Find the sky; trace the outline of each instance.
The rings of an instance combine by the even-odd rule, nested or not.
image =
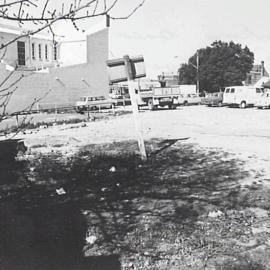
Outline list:
[[[111,57],[120,57],[125,54],[134,55],[143,54],[145,61],[147,74],[152,77],[162,72],[175,72],[181,63],[187,62],[188,58],[195,53],[198,48],[206,47],[216,40],[228,41],[233,41],[249,47],[255,53],[255,63],[259,63],[264,59],[266,67],[270,72],[270,41],[269,18],[270,0],[258,0],[254,1],[248,0],[146,0],[144,6],[140,9],[130,18],[124,21],[114,21],[111,23],[110,36],[110,45]],[[134,1],[124,0],[126,1],[117,12],[122,13],[128,10],[128,8]]]
[[[270,0],[234,0],[146,0],[143,6],[132,16],[126,20],[115,20],[111,21],[110,33],[110,58],[118,58],[124,55],[143,55],[145,59],[145,64],[148,77],[154,78],[162,72],[176,72],[181,63],[187,62],[188,58],[194,54],[197,49],[206,47],[216,40],[220,40],[228,42],[233,41],[249,47],[255,54],[255,63],[259,63],[264,59],[266,68],[270,72],[270,29],[268,31]],[[119,0],[113,11],[111,16],[126,16],[141,0]],[[71,24],[64,23],[56,26],[57,33],[63,35],[72,36],[75,31]],[[97,23],[100,19],[90,20],[82,21],[79,25],[81,29],[90,29],[92,25]],[[63,3],[59,0],[51,1],[51,3]],[[64,0],[65,4],[73,0]]]

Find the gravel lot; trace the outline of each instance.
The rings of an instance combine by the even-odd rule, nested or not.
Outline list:
[[[212,147],[223,148],[224,150],[243,155],[247,157],[255,155],[259,158],[266,159],[270,159],[270,146],[269,142],[270,126],[270,110],[260,110],[253,108],[246,109],[228,108],[224,107],[220,108],[211,108],[203,106],[190,106],[188,107],[181,107],[175,110],[142,111],[140,114],[143,130],[144,137],[147,141],[152,138],[172,139],[179,139],[188,138],[188,141],[197,143],[204,147]],[[20,134],[17,136],[25,138],[27,144],[31,146],[36,144],[52,147],[56,144],[62,144],[64,150],[67,148],[79,147],[86,144],[111,142],[132,139],[136,139],[134,124],[131,113],[126,115],[107,119],[103,121],[91,122],[84,124],[75,124],[56,126],[32,132],[28,131],[26,135]]]
[[[225,151],[234,155],[245,162],[245,166],[247,171],[251,172],[255,175],[259,174],[263,175],[262,180],[265,185],[269,185],[270,173],[270,146],[269,142],[270,126],[270,110],[259,110],[255,108],[240,109],[236,108],[196,106],[187,106],[172,110],[165,109],[155,111],[141,110],[140,117],[144,137],[146,141],[157,138],[164,140],[169,139],[175,139],[179,140],[183,143],[194,144],[204,148]],[[61,152],[67,157],[72,155],[90,144],[99,144],[117,142],[128,140],[136,140],[136,135],[132,113],[122,115],[110,116],[102,120],[84,123],[58,125],[26,131],[17,135],[18,138],[23,138],[26,145],[30,148],[32,152],[42,153]],[[53,116],[46,115],[38,116],[44,122]],[[249,179],[245,179],[245,184],[252,183],[253,180],[252,175]],[[65,115],[60,115],[62,120]],[[131,110],[127,106],[125,110]],[[34,117],[32,121],[37,121]],[[69,118],[73,116],[68,115]]]

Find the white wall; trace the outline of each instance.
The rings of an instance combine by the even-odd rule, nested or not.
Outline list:
[[[65,41],[61,42],[61,47],[59,60],[61,64],[61,66],[68,66],[86,63],[87,59],[86,39],[84,40]]]
[[[53,54],[54,49],[53,48],[53,44],[52,40],[41,39],[39,38],[31,37],[29,40],[30,45],[29,43],[30,50],[27,52],[29,56],[29,66],[37,68],[49,66],[56,65],[58,61],[55,61],[54,58]],[[35,57],[33,60],[32,53],[32,44],[34,44],[35,50]],[[47,44],[48,52],[48,59],[46,59],[45,54],[45,47]],[[39,58],[39,45],[41,45],[41,58]],[[58,53],[58,59],[59,57],[59,46],[57,47]]]
[[[108,59],[108,29],[88,35],[89,47],[89,62],[84,64],[61,67],[51,68],[48,73],[37,73],[29,71],[16,71],[6,82],[2,87],[10,88],[12,83],[16,82],[24,73],[24,77],[16,83],[17,90],[15,92],[12,96],[7,109],[9,113],[23,109],[33,102],[34,99],[38,99],[44,96],[49,90],[51,90],[43,99],[38,102],[42,105],[55,107],[53,105],[74,104],[82,96],[101,95],[108,96],[109,92],[109,86],[106,62]],[[4,65],[0,65],[0,82],[1,82],[10,75],[9,71],[5,70]]]
[[[18,40],[25,42],[25,58],[26,62],[25,67],[32,68],[39,68],[49,66],[54,66],[58,62],[53,60],[53,44],[52,40],[43,38],[31,37],[25,37]],[[16,66],[18,59],[17,45],[17,40],[9,45],[6,49],[0,49],[0,58],[4,60],[4,62],[12,66]],[[1,32],[0,30],[0,45],[5,44],[17,37],[18,37],[18,34],[13,33]],[[32,43],[36,44],[35,45],[35,59],[32,58]],[[41,58],[39,58],[38,49],[38,44],[41,44],[42,53]],[[48,47],[48,59],[45,58],[45,45],[49,46]]]

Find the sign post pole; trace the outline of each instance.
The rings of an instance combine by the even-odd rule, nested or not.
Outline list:
[[[135,87],[135,79],[141,78],[146,76],[144,65],[144,60],[142,56],[131,58],[127,55],[122,58],[118,59],[110,60],[107,61],[107,65],[109,68],[109,75],[110,83],[117,83],[125,81],[128,81],[129,91],[134,119],[137,136],[139,149],[140,150],[141,158],[143,161],[147,160],[147,156],[145,147],[141,125],[139,119],[139,115],[138,106],[136,98]]]
[[[127,75],[128,81],[128,85],[131,102],[134,120],[138,143],[139,148],[141,156],[141,159],[145,161],[147,160],[147,156],[144,142],[142,130],[141,125],[139,118],[139,113],[135,90],[135,80],[133,80],[132,69],[132,64],[129,58],[129,56],[124,56],[125,67]]]

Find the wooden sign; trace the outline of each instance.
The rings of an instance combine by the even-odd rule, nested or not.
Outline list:
[[[112,60],[106,61],[109,68],[109,74],[110,82],[113,83],[119,82],[128,81],[130,98],[131,98],[131,102],[134,120],[135,128],[137,136],[138,146],[140,151],[141,157],[143,161],[147,160],[147,155],[145,146],[143,138],[143,134],[139,117],[138,105],[137,103],[134,84],[134,80],[138,78],[144,77],[146,76],[144,64],[144,59],[142,56],[134,58],[130,58],[127,54],[123,58],[119,59]]]
[[[129,68],[129,78],[133,80],[136,79],[141,78],[146,76],[146,74],[143,56],[137,56],[139,57],[128,58],[128,63],[126,63],[126,58],[115,59],[113,60],[109,60],[106,62],[109,69],[108,68],[109,75],[109,79],[110,83],[116,83],[121,82],[128,81],[128,77],[126,71],[126,67],[128,64]]]

